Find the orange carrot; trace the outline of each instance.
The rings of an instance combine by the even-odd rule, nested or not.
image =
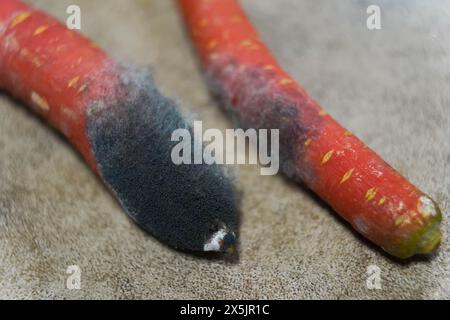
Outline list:
[[[303,182],[329,204],[360,233],[394,256],[406,258],[416,254],[429,253],[436,249],[441,241],[440,224],[442,218],[439,208],[431,198],[409,182],[355,136],[339,124],[316,102],[283,70],[258,36],[255,30],[236,0],[179,0],[179,4],[199,55],[211,88],[219,97],[226,109],[234,115],[244,127],[280,129],[280,160],[283,171],[292,178]]]
[[[0,87],[24,102],[67,137],[109,188],[132,219],[163,242],[175,248],[193,251],[227,251],[235,243],[236,211],[232,185],[218,166],[198,165],[177,165],[171,161],[171,151],[176,143],[170,139],[173,131],[180,128],[191,130],[189,123],[184,119],[173,101],[161,95],[149,74],[136,68],[120,64],[89,40],[77,32],[69,30],[55,19],[18,0],[0,0]]]

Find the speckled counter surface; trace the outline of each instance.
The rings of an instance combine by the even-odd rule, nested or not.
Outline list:
[[[0,298],[231,298],[286,298],[290,299],[357,298],[450,298],[450,268],[449,223],[443,225],[444,240],[438,253],[427,259],[415,259],[401,263],[390,258],[351,231],[345,222],[304,189],[281,176],[268,177],[260,176],[258,167],[244,166],[237,171],[237,186],[241,193],[241,219],[239,255],[230,260],[206,259],[171,250],[141,230],[130,220],[71,146],[18,103],[1,93],[0,98]],[[244,0],[243,6],[283,66],[335,117],[377,151],[391,164],[439,202],[447,220],[450,209],[450,75],[450,4],[443,0],[356,1]],[[219,109],[206,90],[193,52],[174,2],[166,0],[76,0],[82,11],[82,32],[95,40],[115,57],[143,65],[151,65],[156,79],[165,93],[174,97],[206,127],[231,128],[232,124]],[[66,17],[66,7],[75,1],[63,0],[28,0],[33,4],[62,19]],[[370,31],[366,28],[366,7],[374,2],[382,7],[382,30]],[[66,267],[76,264],[81,267],[81,290],[66,290]],[[382,290],[369,290],[366,285],[368,265],[377,265],[381,270]]]

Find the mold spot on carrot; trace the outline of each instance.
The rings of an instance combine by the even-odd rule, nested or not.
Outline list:
[[[4,39],[2,45],[3,50],[6,52],[14,52],[19,50],[19,44],[14,34],[10,33],[12,34],[8,34]]]
[[[228,239],[228,237],[230,237],[234,238],[234,233],[230,233],[226,228],[223,228],[218,231],[212,235],[210,239],[208,239],[204,246],[204,251],[220,251],[220,248],[223,246],[224,242],[230,241]],[[231,246],[227,245],[225,247],[229,248]],[[229,239],[233,241],[234,243],[233,239]]]
[[[430,217],[431,216],[436,216],[438,215],[438,211],[436,210],[436,206],[433,200],[427,196],[424,195],[419,198],[418,203],[418,211],[426,218]]]
[[[312,118],[319,124],[322,120],[315,111],[304,110],[296,101],[294,96],[288,96],[282,97],[272,93],[273,87],[278,84],[279,78],[256,66],[239,65],[227,54],[219,53],[214,61],[210,60],[210,64],[205,76],[214,94],[218,97],[222,107],[227,111],[232,113],[238,104],[243,110],[235,119],[244,127],[254,127],[268,129],[279,129],[280,137],[280,159],[285,173],[291,177],[308,177],[313,175],[309,166],[305,164],[300,171],[298,165],[299,161],[303,163],[305,148],[315,140],[318,134],[314,127],[306,128],[296,121],[300,118]],[[230,79],[229,84],[222,79]],[[305,142],[310,138],[311,142]]]
[[[235,241],[232,232],[236,226],[236,212],[233,185],[218,165],[208,165],[204,166],[183,164],[179,165],[174,164],[171,157],[171,151],[178,142],[171,139],[172,133],[179,128],[187,129],[193,135],[191,127],[181,115],[173,101],[161,95],[149,74],[130,67],[123,67],[118,77],[118,84],[114,92],[105,92],[105,97],[87,107],[87,128],[89,140],[98,165],[100,175],[118,196],[123,206],[134,220],[145,229],[176,248],[188,248],[201,251],[223,249]],[[226,230],[215,236],[213,235],[226,226]],[[204,245],[211,239],[209,247]]]

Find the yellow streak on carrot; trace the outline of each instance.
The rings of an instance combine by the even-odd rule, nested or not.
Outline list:
[[[31,12],[25,12],[16,16],[12,21],[10,27],[13,28],[17,26],[18,25],[23,22],[31,16]]]
[[[344,133],[345,136],[350,136],[354,134],[350,131],[348,130],[347,129]]]
[[[331,158],[334,152],[333,148],[332,150],[328,151],[323,157],[321,162],[321,166],[322,165],[328,162]]]
[[[206,18],[202,18],[199,22],[199,26],[203,28],[207,26],[208,24],[208,19]]]
[[[251,50],[257,50],[261,47],[253,41],[249,39],[247,39],[240,42],[240,46],[247,48]]]
[[[312,140],[313,139],[308,138],[304,143],[304,146],[307,147],[311,144]]]
[[[218,42],[217,40],[213,39],[214,40],[210,40],[207,45],[208,50],[212,50],[213,49],[217,46]]]
[[[273,70],[275,68],[272,64],[268,64],[264,66],[263,69],[266,70]]]
[[[386,200],[386,197],[384,196],[379,200],[378,205],[380,205],[380,206],[384,204]]]
[[[329,114],[325,111],[323,110],[320,110],[319,113],[320,116],[325,116]]]
[[[44,111],[48,112],[50,109],[50,107],[46,99],[42,97],[34,91],[31,94],[31,99],[34,104]]]
[[[344,183],[345,182],[352,176],[354,169],[353,167],[352,169],[348,170],[343,176],[340,182],[340,184]]]
[[[37,35],[41,34],[46,31],[49,27],[48,25],[43,25],[45,26],[41,26],[36,29],[33,34],[33,36],[37,36]]]
[[[232,17],[231,20],[233,23],[239,23],[243,21],[241,20],[243,20],[241,16],[236,15]]]
[[[280,80],[280,84],[283,85],[288,85],[293,83],[293,80],[288,78],[282,78],[284,79]]]
[[[83,83],[85,84],[81,85],[77,93],[81,93],[85,91],[89,86],[89,84],[87,83]]]
[[[367,202],[371,201],[376,195],[377,191],[377,188],[375,187],[371,188],[366,192],[366,193],[365,197]]]
[[[248,40],[244,40],[240,42],[240,46],[245,47],[249,47],[253,45],[253,42],[252,41],[247,39]]]
[[[74,87],[77,83],[80,77],[78,76],[75,77],[69,81],[67,87],[69,88]]]

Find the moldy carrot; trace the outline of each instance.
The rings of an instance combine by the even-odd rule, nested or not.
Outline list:
[[[176,142],[171,141],[171,133],[178,128],[193,130],[181,115],[173,101],[161,95],[149,73],[116,62],[91,41],[66,27],[53,18],[18,0],[0,0],[0,87],[26,103],[70,140],[109,188],[133,220],[166,244],[176,248],[197,251],[223,251],[233,245],[236,214],[234,197],[231,183],[218,166],[207,166],[175,165],[171,160],[171,151]]]
[[[416,254],[430,253],[437,248],[441,240],[440,226],[441,212],[433,200],[409,182],[355,136],[339,124],[316,102],[283,70],[258,36],[255,30],[236,0],[179,0],[179,4],[199,55],[211,88],[218,96],[226,109],[245,127],[280,129],[280,159],[282,170],[291,178],[302,181],[332,207],[360,233],[396,257],[406,258]]]

